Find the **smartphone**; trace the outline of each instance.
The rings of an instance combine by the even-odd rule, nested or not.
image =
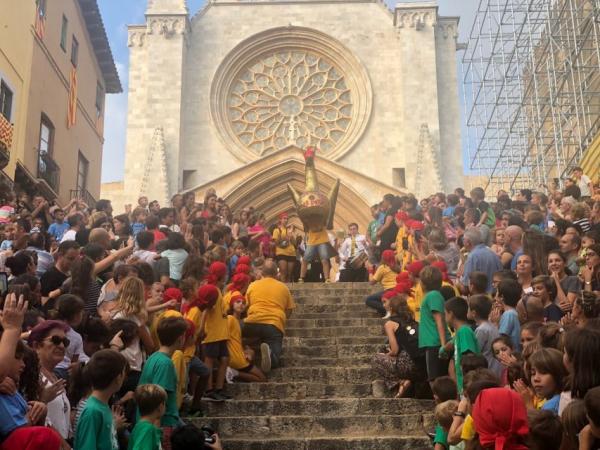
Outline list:
[[[0,295],[4,295],[7,291],[8,287],[8,276],[6,272],[0,272]]]

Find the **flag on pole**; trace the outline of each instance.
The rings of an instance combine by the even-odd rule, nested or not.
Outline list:
[[[34,26],[36,34],[39,39],[43,39],[45,32],[45,12],[42,8],[42,2],[38,0],[36,6],[36,11],[35,22]]]
[[[76,68],[72,66],[70,76],[70,81],[68,101],[67,120],[67,128],[70,128],[75,125],[76,121],[77,109],[77,77]]]

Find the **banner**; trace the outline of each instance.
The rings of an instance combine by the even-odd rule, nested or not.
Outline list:
[[[40,1],[37,2],[36,10],[35,23],[34,25],[36,34],[39,39],[43,39],[45,32],[45,11],[42,10],[40,6]]]
[[[72,66],[70,76],[70,83],[68,100],[67,121],[67,128],[70,128],[76,124],[77,106],[77,77],[76,68]]]

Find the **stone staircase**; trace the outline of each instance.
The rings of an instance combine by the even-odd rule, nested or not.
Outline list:
[[[374,378],[369,361],[371,356],[384,344],[381,319],[365,307],[363,298],[374,290],[366,283],[346,283],[316,284],[293,284],[291,288],[297,307],[288,323],[284,343],[284,366],[271,372],[268,383],[236,383],[227,387],[234,400],[223,403],[207,403],[204,408],[209,416],[195,421],[199,424],[210,424],[220,433],[226,450],[349,450],[418,449],[433,448],[423,429],[432,427],[431,418],[434,403],[426,400],[379,398],[373,397],[372,382]]]

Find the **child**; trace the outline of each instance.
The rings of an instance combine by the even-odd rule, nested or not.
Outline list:
[[[488,368],[492,370],[500,378],[502,371],[502,366],[498,360],[494,357],[494,353],[492,348],[492,344],[499,336],[498,329],[487,320],[492,308],[492,304],[488,295],[472,295],[468,300],[469,304],[469,313],[468,318],[476,323],[475,335],[479,345],[479,349],[488,362]]]
[[[559,417],[551,412],[543,410],[529,410],[528,414],[529,428],[530,430],[526,442],[528,450],[558,450],[565,447],[561,445],[563,437],[563,429]]]
[[[586,415],[590,424],[585,426],[579,435],[579,449],[588,449],[597,448],[597,442],[600,438],[600,387],[594,387],[587,392],[584,398],[584,403]]]
[[[167,393],[166,406],[160,422],[163,431],[162,442],[168,443],[172,430],[181,423],[177,403],[177,385],[178,381],[174,365],[171,359],[174,352],[182,349],[188,325],[182,317],[165,317],[158,323],[157,332],[160,343],[159,349],[150,356],[144,366],[139,381],[139,385],[146,384],[156,384],[162,387]]]
[[[230,307],[230,315],[228,315],[228,325],[229,331],[228,350],[230,355],[229,366],[238,372],[236,379],[251,382],[266,382],[267,379],[263,372],[252,364],[252,352],[249,347],[244,348],[242,344],[240,322],[241,324],[242,316],[246,309],[246,301],[243,295],[236,290],[230,297],[229,303]]]
[[[242,241],[236,240],[231,245],[231,249],[233,253],[229,259],[228,268],[230,274],[234,274],[237,265],[240,257],[241,257],[244,250],[244,245]]]
[[[477,226],[482,225],[486,225],[491,228],[495,226],[496,220],[494,211],[488,203],[484,201],[485,197],[485,192],[481,187],[477,187],[470,191],[470,196],[473,203],[480,213],[480,217]]]
[[[69,224],[64,221],[65,213],[62,209],[58,208],[53,211],[54,222],[49,226],[48,230],[48,234],[57,242],[61,242],[62,238],[64,234],[69,228]]]
[[[466,300],[460,297],[455,297],[445,302],[445,320],[456,332],[452,343],[448,343],[443,349],[447,352],[454,346],[454,359],[456,378],[459,393],[463,392],[463,376],[461,362],[461,358],[463,354],[471,353],[480,354],[479,346],[475,335],[469,325],[467,317],[468,311],[468,304]]]
[[[523,351],[525,347],[530,344],[537,341],[540,329],[544,326],[541,322],[527,322],[522,326],[521,330],[520,339],[521,348]]]
[[[469,274],[469,285],[468,287],[470,296],[471,295],[486,294],[487,290],[488,282],[487,276],[484,272],[480,272],[474,271]]]
[[[445,346],[447,342],[451,337],[445,322],[444,311],[444,300],[439,291],[442,283],[442,275],[439,269],[428,266],[421,270],[420,275],[420,283],[425,293],[420,309],[419,344],[419,348],[425,348],[428,380],[431,382],[437,378],[448,374],[448,365],[447,361],[441,360],[438,355],[441,347]]]
[[[542,410],[549,410],[558,416],[558,407],[564,379],[567,374],[562,359],[562,353],[558,350],[551,348],[543,348],[533,353],[529,360],[531,384],[537,396],[546,400],[541,407]]]
[[[543,312],[544,321],[559,322],[564,314],[560,308],[554,302],[556,295],[556,286],[555,281],[550,277],[545,275],[535,276],[532,281],[533,295],[541,300],[544,309]]]
[[[492,349],[495,359],[500,363],[502,368],[500,376],[501,384],[503,386],[508,386],[508,367],[516,361],[516,359],[513,355],[513,346],[512,341],[507,335],[501,335],[492,342]]]
[[[138,258],[154,267],[154,265],[158,257],[156,252],[152,250],[154,247],[154,243],[155,235],[150,231],[145,231],[143,230],[138,232],[136,236],[137,248],[133,253],[132,257]]]
[[[516,280],[508,279],[504,279],[498,283],[498,288],[496,296],[496,301],[500,303],[501,308],[503,311],[500,318],[499,329],[499,333],[508,336],[512,342],[512,348],[516,351],[520,351],[520,324],[518,315],[516,310],[516,306],[521,296],[522,289],[520,285]]]
[[[69,340],[69,344],[65,351],[64,359],[55,367],[54,371],[61,379],[68,380],[69,376],[69,367],[80,362],[87,362],[88,359],[83,350],[83,341],[81,336],[75,329],[79,328],[83,320],[84,304],[80,297],[69,294],[64,294],[59,297],[57,301],[58,320],[62,321],[69,327],[64,336]]]
[[[380,283],[384,290],[368,296],[365,302],[367,306],[374,309],[387,319],[387,312],[383,307],[382,300],[382,296],[385,291],[394,289],[396,285],[396,278],[399,270],[392,250],[385,250],[382,254],[382,262],[373,274],[374,266],[368,266],[370,272],[369,281],[372,284]]]
[[[131,218],[132,223],[131,226],[131,232],[134,237],[136,237],[138,233],[146,229],[145,223],[148,213],[146,209],[141,207],[136,207],[133,212]]]
[[[435,420],[444,431],[446,434],[449,431],[453,421],[453,416],[457,411],[459,402],[455,400],[448,400],[444,402],[437,404],[434,411],[434,416]],[[446,448],[440,443],[436,443],[434,449],[437,450],[441,448]],[[448,449],[452,450],[458,447],[450,445]]]
[[[160,427],[160,421],[165,411],[167,398],[167,393],[161,386],[154,384],[144,384],[137,387],[135,391],[135,400],[140,412],[140,419],[133,429],[129,441],[128,450],[161,450],[161,441],[162,433]]]
[[[437,378],[431,383],[431,387],[435,403],[438,405],[449,400],[457,400],[457,387],[455,382],[448,376],[442,376]],[[434,440],[435,450],[444,450],[448,447],[447,436],[447,431],[438,423],[436,423]]]
[[[205,398],[211,401],[222,401],[232,399],[224,391],[225,376],[229,361],[229,355],[227,344],[229,337],[227,318],[227,309],[220,290],[224,287],[227,269],[224,263],[217,261],[211,264],[209,268],[209,275],[207,276],[208,284],[216,287],[218,292],[218,296],[213,305],[208,305],[202,312],[200,329],[205,331],[205,336],[202,342],[204,354],[204,362],[211,372],[208,380]],[[217,365],[217,373],[216,380],[212,378],[212,371],[216,363]]]
[[[126,376],[127,363],[124,357],[118,352],[111,350],[100,350],[94,354],[84,369],[85,373],[92,385],[92,393],[86,402],[77,424],[74,443],[74,448],[81,450],[118,450],[116,430],[111,409],[108,404],[110,398],[119,391]]]

